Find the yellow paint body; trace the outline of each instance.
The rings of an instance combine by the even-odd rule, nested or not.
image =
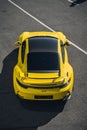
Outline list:
[[[15,94],[20,96],[21,98],[31,100],[59,100],[64,99],[67,95],[72,93],[73,88],[74,84],[74,74],[72,66],[69,64],[68,60],[68,56],[66,47],[64,46],[64,51],[65,53],[64,58],[64,62],[63,64],[62,58],[61,47],[60,43],[62,42],[64,44],[66,43],[66,38],[64,34],[60,32],[24,32],[19,36],[19,40],[18,42],[20,43],[19,48],[18,57],[18,61],[14,68],[13,73],[13,83]],[[40,72],[31,72],[27,73],[27,56],[26,56],[29,52],[29,46],[28,39],[36,36],[48,36],[53,37],[58,39],[58,52],[60,56],[60,69],[61,75],[60,75],[56,72],[44,72],[46,73]],[[26,44],[26,49],[24,57],[24,63],[22,63],[21,58],[21,50],[22,44],[25,40]]]

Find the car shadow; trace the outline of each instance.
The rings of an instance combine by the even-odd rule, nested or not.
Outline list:
[[[87,1],[87,0],[75,0],[75,1],[71,3],[70,7],[73,7],[77,5]]]
[[[21,99],[22,98],[17,97],[19,100],[21,104],[24,108],[29,110],[43,112],[43,111],[50,112],[57,112],[57,114],[63,111],[64,106],[66,102],[61,100],[59,101],[38,101],[40,100],[36,101],[33,101]]]
[[[38,127],[47,124],[53,118],[63,111],[64,107],[66,103],[61,101],[30,101],[21,99],[17,97],[14,93],[12,79],[13,68],[17,62],[17,57],[18,49],[15,49],[5,58],[3,62],[3,66],[2,71],[0,75],[0,130],[4,129],[15,130],[23,130],[21,129],[27,130],[25,129],[32,130],[37,130]]]
[[[13,75],[12,77],[13,68],[17,62],[17,59],[18,49],[13,50],[3,61],[3,64],[2,71],[0,75],[0,85],[1,83],[0,89],[0,93],[12,93],[13,92],[12,81]]]

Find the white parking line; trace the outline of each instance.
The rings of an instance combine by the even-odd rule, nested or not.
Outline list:
[[[50,27],[48,26],[38,19],[25,10],[15,3],[13,1],[9,0],[8,0],[9,2],[19,9],[27,15],[42,25],[48,29],[53,32],[55,32],[55,30],[54,30]],[[86,51],[82,49],[78,46],[69,40],[67,38],[67,42],[68,41],[76,48],[82,52],[87,55],[87,52]]]
[[[73,1],[72,0],[68,0],[68,2],[73,3]]]

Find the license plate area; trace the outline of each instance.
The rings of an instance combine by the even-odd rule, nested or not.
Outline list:
[[[33,98],[38,99],[53,99],[53,96],[51,95],[43,95],[45,96],[41,95],[35,95],[35,97]]]

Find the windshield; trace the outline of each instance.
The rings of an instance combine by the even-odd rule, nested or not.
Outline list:
[[[29,72],[33,71],[31,72],[39,71],[37,72],[42,71],[40,72],[45,71],[43,72],[47,71],[46,72],[50,71],[48,72],[53,71],[59,71],[60,66],[59,63],[58,45],[58,39],[57,39],[53,37],[49,37],[43,36],[45,37],[40,36],[42,37],[38,36],[40,37],[33,37],[29,39],[29,54],[27,56],[27,68],[28,72]]]
[[[29,39],[29,52],[57,52],[58,48],[58,39],[57,38],[44,36],[45,37],[39,36],[37,37],[33,37]]]

